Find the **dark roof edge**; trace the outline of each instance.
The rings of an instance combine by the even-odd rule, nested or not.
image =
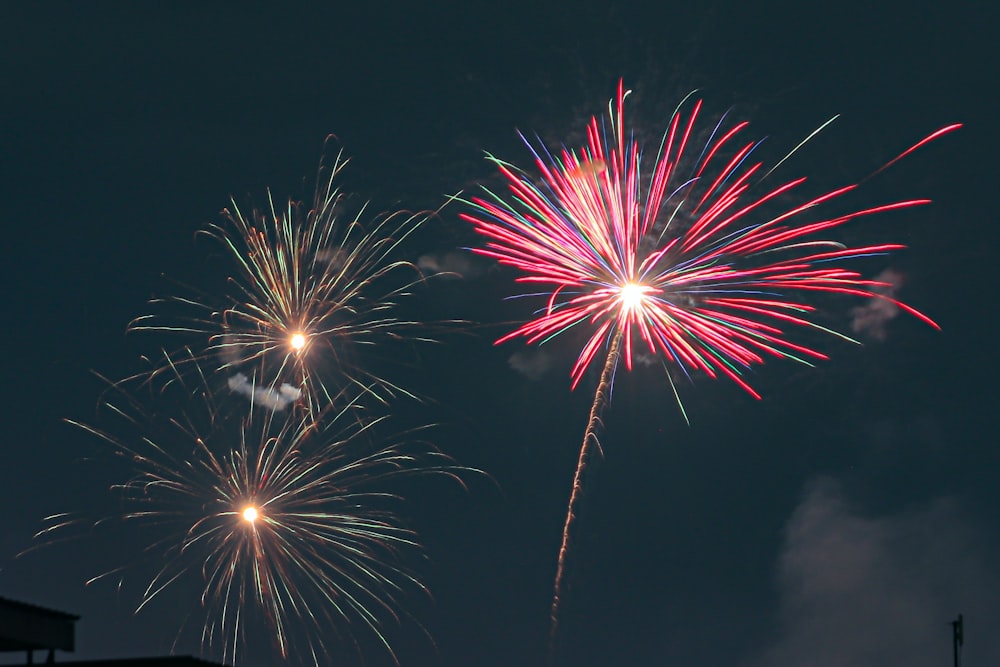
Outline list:
[[[166,666],[177,663],[185,665],[194,665],[206,667],[228,667],[222,663],[210,662],[200,658],[188,655],[173,655],[167,656],[132,658],[94,659],[79,661],[60,661],[56,664],[63,665],[85,667],[89,665],[96,667],[101,666],[113,667],[115,665],[125,666],[129,665],[142,666]]]
[[[61,611],[35,605],[3,597],[0,597],[0,605],[4,605],[21,609],[43,613],[47,615],[59,618],[68,619],[75,621],[80,619],[80,616]]]

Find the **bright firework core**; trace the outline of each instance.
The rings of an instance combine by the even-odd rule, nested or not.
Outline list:
[[[629,282],[623,285],[620,290],[620,297],[622,304],[626,309],[631,310],[639,306],[645,300],[646,288],[640,284]]]
[[[301,333],[295,333],[290,337],[289,342],[292,348],[296,351],[300,351],[304,348],[306,341],[305,335]]]
[[[253,524],[259,515],[258,511],[254,506],[248,506],[243,510],[242,515],[243,519],[249,523]]]

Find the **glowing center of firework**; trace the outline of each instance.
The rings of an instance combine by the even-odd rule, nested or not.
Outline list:
[[[306,343],[306,338],[304,334],[300,333],[295,333],[290,337],[289,342],[292,348],[296,351],[301,351],[304,347]]]
[[[628,282],[623,285],[620,290],[620,298],[622,305],[625,309],[632,310],[640,306],[645,301],[647,289],[645,286],[632,282]]]
[[[252,506],[248,506],[243,510],[242,515],[243,519],[249,523],[254,523],[259,515],[258,510]]]

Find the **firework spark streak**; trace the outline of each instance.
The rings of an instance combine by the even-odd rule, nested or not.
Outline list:
[[[187,347],[206,357],[218,359],[218,369],[235,379],[235,391],[283,410],[292,391],[301,390],[303,400],[311,409],[321,410],[347,385],[363,389],[382,401],[395,394],[407,392],[358,361],[358,349],[391,338],[402,338],[404,330],[413,330],[418,323],[396,317],[397,301],[422,279],[414,264],[394,257],[402,244],[428,216],[399,213],[378,217],[368,225],[361,221],[365,206],[349,221],[341,218],[345,197],[334,181],[348,161],[338,154],[331,167],[321,168],[313,205],[307,212],[291,199],[283,211],[268,193],[268,210],[241,210],[234,200],[232,210],[223,210],[223,223],[210,225],[203,233],[221,244],[229,273],[227,299],[174,296],[151,302],[160,312],[138,318],[130,324],[130,331],[174,332],[190,336]],[[173,369],[160,368],[171,378]],[[410,276],[399,280],[397,274]]]
[[[460,215],[488,240],[477,252],[520,270],[519,282],[546,286],[547,302],[540,314],[496,342],[525,337],[528,343],[546,342],[576,327],[587,327],[587,338],[571,372],[574,389],[603,349],[610,348],[601,378],[613,375],[620,348],[627,368],[631,369],[636,337],[647,350],[690,376],[696,373],[728,378],[754,397],[760,397],[743,375],[770,356],[808,364],[827,355],[789,338],[788,329],[807,328],[851,340],[810,318],[816,309],[805,300],[818,292],[884,299],[937,329],[931,318],[890,296],[885,282],[867,279],[846,264],[852,259],[889,253],[904,247],[891,242],[850,248],[823,235],[855,219],[929,203],[922,199],[899,201],[831,215],[820,211],[858,187],[850,184],[818,196],[802,197],[790,208],[784,203],[801,191],[805,177],[767,188],[763,182],[784,160],[768,171],[751,157],[760,142],[741,139],[748,122],[717,126],[704,149],[690,149],[702,103],[698,101],[685,117],[680,105],[672,116],[650,170],[643,169],[641,148],[625,129],[622,110],[628,93],[620,82],[605,123],[593,118],[587,128],[587,145],[579,151],[564,149],[556,155],[525,140],[534,155],[541,181],[490,155],[508,184],[508,198],[484,189],[484,195],[467,202],[474,210]],[[565,561],[582,472],[589,447],[597,443],[596,430],[611,382],[601,380],[582,447],[563,535],[552,607],[551,640],[555,639]],[[928,136],[886,165],[890,164],[960,125],[950,125]]]
[[[356,630],[365,629],[364,643],[377,642],[395,659],[384,621],[400,622],[405,600],[427,592],[403,562],[421,551],[414,534],[396,516],[401,498],[390,491],[392,477],[433,472],[460,480],[460,469],[447,457],[415,441],[385,446],[374,444],[380,420],[363,422],[350,414],[353,406],[315,418],[314,412],[298,417],[261,408],[220,411],[204,377],[192,385],[190,372],[159,391],[147,383],[140,387],[155,394],[140,402],[134,393],[112,384],[104,407],[112,425],[72,424],[98,437],[128,463],[134,476],[114,486],[123,514],[94,522],[66,514],[49,517],[37,537],[42,545],[79,537],[80,529],[105,530],[115,524],[145,539],[143,558],[155,571],[139,600],[137,612],[186,581],[201,587],[200,602],[206,619],[201,632],[202,647],[218,649],[230,665],[245,653],[248,637],[271,636],[282,660],[325,665],[335,651],[362,651]],[[94,577],[91,582],[142,569],[136,561]]]

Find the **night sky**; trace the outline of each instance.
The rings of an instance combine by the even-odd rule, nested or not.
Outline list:
[[[658,138],[679,99],[697,88],[711,113],[744,116],[778,157],[835,113],[843,116],[794,158],[785,175],[807,175],[822,187],[856,182],[930,132],[954,121],[966,126],[894,166],[851,196],[859,206],[910,197],[931,197],[933,205],[864,220],[843,230],[844,241],[902,241],[908,250],[860,265],[871,276],[889,268],[906,278],[899,296],[939,321],[940,333],[902,315],[857,347],[830,337],[818,341],[833,359],[812,369],[777,359],[748,377],[765,398],[757,402],[730,383],[699,377],[679,389],[692,424],[686,426],[659,365],[619,374],[606,420],[605,458],[593,466],[577,535],[564,620],[565,664],[749,667],[951,665],[951,620],[964,613],[966,667],[1000,663],[1000,515],[995,295],[990,297],[1000,225],[996,210],[996,14],[957,3],[885,2],[789,9],[744,3],[487,3],[330,3],[323,9],[248,9],[231,3],[0,5],[0,184],[3,194],[3,437],[0,443],[0,595],[78,614],[76,659],[166,654],[183,623],[198,625],[197,601],[184,586],[133,616],[144,581],[141,569],[122,587],[82,584],[131,546],[87,541],[56,545],[16,559],[48,513],[107,506],[108,482],[99,465],[100,443],[61,421],[93,417],[101,389],[92,372],[115,378],[132,373],[151,342],[125,335],[126,324],[180,279],[197,279],[207,259],[195,235],[234,197],[310,199],[324,140],[333,133],[352,159],[341,186],[374,210],[438,209],[452,193],[501,184],[483,151],[527,167],[531,158],[515,130],[578,146],[588,117],[604,113],[620,76],[633,91],[630,117],[639,135]],[[459,252],[477,241],[452,202],[405,248],[414,262],[457,269],[464,275],[420,288],[406,308],[429,321],[468,320],[467,326],[441,330],[402,373],[427,402],[398,406],[400,427],[434,422],[433,441],[462,464],[486,471],[464,490],[439,480],[408,487],[407,521],[421,533],[428,560],[411,564],[433,593],[433,603],[415,598],[410,610],[436,640],[433,647],[409,623],[393,635],[402,665],[506,666],[544,663],[551,591],[563,514],[597,373],[570,392],[569,370],[579,348],[573,336],[536,348],[491,342],[531,314],[534,303],[502,299],[519,291],[513,273]],[[821,316],[849,330],[855,300],[823,299]],[[175,652],[199,655],[198,633],[185,632]],[[275,664],[270,655],[247,657],[245,667]]]

